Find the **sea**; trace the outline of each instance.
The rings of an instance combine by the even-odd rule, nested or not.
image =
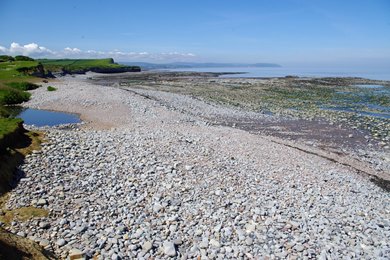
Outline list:
[[[311,77],[360,77],[375,80],[390,80],[390,68],[357,68],[353,69],[349,68],[337,68],[333,67],[329,68],[300,67],[210,67],[206,68],[191,68],[169,69],[169,71],[181,71],[204,72],[243,72],[240,74],[227,74],[220,77],[238,77],[242,78],[263,77],[283,77],[288,76]]]

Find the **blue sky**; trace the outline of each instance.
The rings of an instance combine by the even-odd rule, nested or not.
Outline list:
[[[390,0],[333,0],[319,1],[313,0],[245,1],[179,0],[110,1],[86,0],[80,1],[44,0],[36,1],[0,0],[0,52],[12,54],[24,53],[32,56],[59,57],[94,57],[113,56],[116,60],[161,62],[180,61],[251,62],[273,62],[281,64],[328,65],[350,65],[390,66]]]

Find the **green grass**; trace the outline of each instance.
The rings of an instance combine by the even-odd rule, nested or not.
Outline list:
[[[94,67],[105,66],[109,67],[113,67],[122,66],[115,63],[114,63],[113,59],[109,58],[105,59],[42,59],[37,61],[41,62],[46,68],[55,67],[66,67],[77,68]]]
[[[111,58],[106,58],[108,59],[41,59],[37,61],[41,62],[44,66],[52,66],[50,65],[57,66],[72,66],[77,67],[77,66],[81,67],[90,66],[109,66],[116,65]]]
[[[1,139],[6,135],[10,133],[15,131],[18,127],[18,126],[22,121],[21,119],[15,118],[0,118],[0,139]]]
[[[36,78],[22,71],[34,71],[39,64],[37,61],[25,60],[20,61],[10,61],[0,62],[0,106],[5,105],[16,104],[28,101],[31,95],[30,93],[26,92],[26,90],[31,90],[36,88],[40,86],[33,83],[27,82],[30,81],[36,80]],[[0,112],[3,110],[0,107]]]
[[[14,81],[20,81],[28,79],[33,79],[33,77],[25,73],[21,72],[20,71],[21,68],[27,68],[32,70],[37,67],[39,63],[36,61],[9,61],[5,62],[0,62],[0,81],[4,83]]]
[[[58,89],[51,86],[48,86],[47,89],[47,91],[55,91]]]

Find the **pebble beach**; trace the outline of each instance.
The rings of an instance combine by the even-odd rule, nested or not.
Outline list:
[[[65,76],[49,84],[58,89],[50,93],[43,87],[32,91],[32,98],[25,106],[79,114],[84,123],[51,128],[25,127],[45,132],[45,140],[41,150],[28,155],[19,170],[23,178],[13,191],[7,205],[9,209],[31,206],[48,209],[49,217],[22,222],[14,221],[8,230],[21,236],[28,237],[63,259],[72,256],[101,259],[343,259],[390,259],[390,193],[372,182],[369,177],[355,168],[288,145],[267,136],[255,134],[232,127],[211,124],[204,115],[222,115],[247,116],[245,112],[177,94],[153,92],[175,101],[176,107],[168,106],[138,93],[115,87],[98,85],[86,81],[87,75],[79,75],[75,77]],[[266,115],[251,115],[268,120],[273,119]]]

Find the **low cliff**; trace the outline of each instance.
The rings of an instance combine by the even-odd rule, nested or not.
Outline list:
[[[141,68],[137,66],[125,66],[121,67],[92,67],[80,69],[64,68],[61,70],[62,74],[83,74],[89,71],[99,73],[114,73],[133,72],[140,72]]]
[[[122,65],[115,63],[111,57],[106,59],[59,59],[55,60],[49,59],[43,59],[39,61],[44,67],[47,72],[59,73],[63,75],[68,74],[83,74],[89,71],[99,73],[111,73],[134,72],[140,72],[141,68],[138,66],[130,66]]]

